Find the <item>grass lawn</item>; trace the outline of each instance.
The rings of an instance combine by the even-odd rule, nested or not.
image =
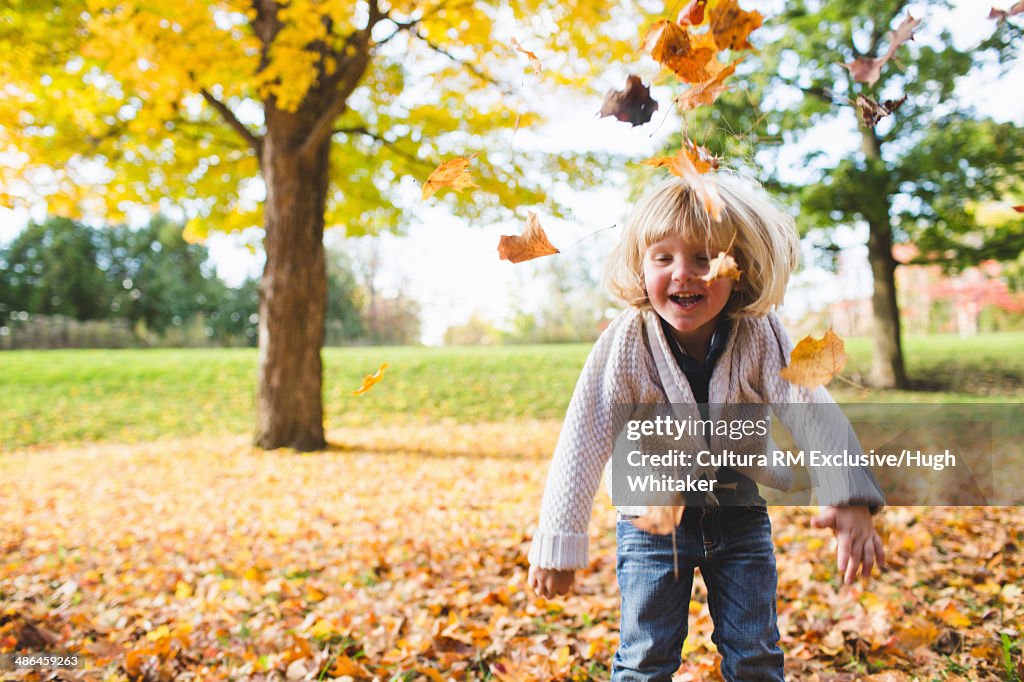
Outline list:
[[[33,445],[101,441],[137,442],[172,436],[247,432],[253,424],[257,353],[254,349],[156,349],[138,350],[15,351],[0,354],[0,449],[14,449]],[[561,418],[589,348],[588,344],[535,346],[438,348],[390,347],[329,348],[324,351],[325,380],[324,401],[328,428],[395,422],[453,420],[459,423]],[[904,340],[908,369],[918,391],[870,391],[855,387],[870,365],[870,342],[866,339],[847,340],[850,361],[843,375],[854,382],[834,381],[830,387],[838,400],[892,402],[1019,402],[1024,398],[1024,333],[1002,333],[963,339],[952,336],[911,337]],[[385,360],[391,367],[383,381],[362,397],[348,395]]]

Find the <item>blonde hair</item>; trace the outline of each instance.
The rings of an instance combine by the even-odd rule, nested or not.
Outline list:
[[[612,296],[630,306],[644,309],[650,306],[643,279],[644,254],[650,245],[670,235],[705,243],[712,257],[728,249],[742,272],[740,279],[734,284],[732,297],[726,311],[733,318],[762,316],[782,303],[787,282],[799,261],[799,239],[793,219],[759,188],[733,175],[717,173],[703,176],[715,180],[724,206],[717,222],[709,216],[699,192],[686,180],[676,177],[665,180],[644,195],[629,218],[619,243],[611,254],[604,273],[603,284]]]

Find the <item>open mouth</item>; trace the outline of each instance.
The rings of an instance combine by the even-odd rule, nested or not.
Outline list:
[[[668,297],[672,302],[685,309],[693,308],[695,306],[705,297],[701,294],[673,294]]]

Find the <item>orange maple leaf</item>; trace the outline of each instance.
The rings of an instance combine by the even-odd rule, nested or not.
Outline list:
[[[686,506],[659,506],[657,507],[649,507],[647,513],[638,517],[632,521],[636,527],[643,531],[659,535],[666,535],[672,533],[681,522]]]
[[[529,211],[526,228],[520,236],[502,235],[499,240],[498,251],[500,259],[516,263],[558,253],[558,249],[551,244],[541,226],[536,213]]]
[[[737,0],[724,0],[710,9],[710,26],[715,42],[720,49],[741,50],[754,48],[749,41],[749,35],[762,25],[764,17],[758,11],[745,11],[738,7]]]
[[[664,156],[647,159],[641,162],[642,164],[657,167],[666,167],[675,175],[686,178],[681,158],[686,157],[700,175],[718,169],[720,159],[712,154],[709,150],[688,139],[685,139],[677,155],[673,157]]]
[[[724,92],[728,89],[724,83],[725,79],[734,73],[738,64],[743,60],[741,58],[734,61],[720,71],[712,79],[694,84],[675,99],[681,111],[691,110],[703,105],[710,105]]]
[[[540,60],[534,52],[529,51],[522,47],[514,36],[511,40],[513,47],[528,58],[530,66],[531,66],[536,74],[540,74],[542,69],[542,64]]]
[[[380,365],[378,369],[374,374],[365,376],[362,381],[361,387],[351,392],[351,395],[356,396],[362,395],[368,391],[382,379],[385,371],[389,366],[387,362],[385,362]]]
[[[705,18],[705,8],[707,4],[707,0],[691,0],[680,12],[677,19],[677,23],[684,26],[687,25],[697,26],[703,23]]]
[[[700,278],[706,283],[710,283],[720,278],[729,278],[738,281],[742,275],[742,271],[738,269],[737,263],[733,257],[725,252],[719,252],[717,256],[710,261],[709,266],[709,272]]]
[[[789,365],[781,370],[780,375],[790,383],[812,389],[825,385],[846,365],[847,357],[843,340],[829,328],[820,340],[809,336],[801,340],[791,352]]]
[[[879,58],[860,57],[851,62],[842,64],[850,73],[854,80],[872,86],[881,76],[881,69],[895,54],[897,50],[904,42],[913,39],[913,32],[922,21],[913,18],[908,12],[907,16],[894,31],[889,32],[890,43],[886,53]]]
[[[704,178],[688,151],[685,143],[675,157],[657,157],[646,160],[641,163],[657,167],[666,167],[672,174],[685,179],[702,200],[706,211],[716,222],[720,221],[724,203],[718,191],[717,184],[712,177]],[[711,169],[707,168],[704,172]]]
[[[478,155],[474,154],[468,157],[458,157],[441,164],[432,172],[423,186],[422,197],[425,200],[444,187],[449,187],[457,192],[465,188],[472,187],[479,187],[472,180],[468,166],[470,161]]]
[[[646,34],[643,43],[654,59],[677,75],[682,80],[689,83],[697,83],[713,79],[725,66],[717,59],[716,54],[719,49],[711,33],[691,34],[674,22],[666,20],[659,20],[653,24]]]

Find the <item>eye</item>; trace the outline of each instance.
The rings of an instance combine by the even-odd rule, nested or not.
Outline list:
[[[707,255],[699,255],[695,258],[698,262],[705,263],[709,262],[709,259]]]

